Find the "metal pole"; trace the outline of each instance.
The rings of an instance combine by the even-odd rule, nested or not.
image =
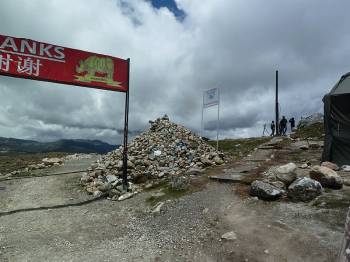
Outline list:
[[[279,112],[278,95],[278,70],[276,70],[276,87],[275,104],[275,115],[276,113],[275,119],[276,117],[275,121],[276,135],[279,135]]]
[[[128,65],[128,72],[127,87],[125,105],[125,111],[124,128],[124,132],[123,151],[123,178],[122,176],[123,182],[123,189],[128,192],[128,186],[127,171],[128,151],[128,125],[129,105],[129,93],[130,67],[130,58],[127,59]]]
[[[219,120],[220,104],[220,96],[219,87],[218,89],[218,113],[217,117],[218,115],[217,122],[217,144],[216,148],[218,152],[219,146]]]
[[[201,122],[201,126],[200,135],[202,139],[203,136],[203,121],[204,107],[204,93],[202,93],[202,111]]]

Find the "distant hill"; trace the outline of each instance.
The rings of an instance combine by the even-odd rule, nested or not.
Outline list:
[[[39,153],[56,152],[79,153],[96,153],[103,154],[113,150],[119,147],[119,145],[111,145],[107,143],[97,140],[86,140],[80,139],[74,140],[66,139],[60,140],[53,142],[39,142],[31,140],[26,140],[10,138],[6,138],[0,137],[0,153],[4,154],[9,153]]]

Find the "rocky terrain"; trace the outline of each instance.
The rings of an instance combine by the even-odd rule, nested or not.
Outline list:
[[[101,159],[95,158],[67,159],[64,164],[31,171],[40,173],[45,171],[46,176],[4,180],[0,185],[0,261],[206,261],[271,262],[275,261],[310,262],[327,262],[336,261],[343,236],[345,218],[350,200],[349,174],[347,167],[338,167],[331,163],[321,163],[320,158],[322,150],[322,132],[321,128],[301,129],[286,137],[231,140],[220,141],[226,154],[218,153],[194,135],[187,129],[172,123],[166,118],[152,122],[150,129],[130,143],[129,177],[132,191],[127,193],[119,190],[121,173],[117,163],[121,160],[120,152],[115,151]],[[197,152],[189,145],[192,141],[197,142],[201,150]],[[114,199],[128,199],[124,201],[107,201],[104,196],[113,200],[113,190],[116,194]],[[150,173],[144,177],[139,176],[140,170]],[[224,163],[215,163],[215,157],[220,158]],[[72,173],[77,170],[89,170],[86,172]],[[163,139],[160,133],[165,134],[168,139]],[[140,164],[149,161],[150,165]]]
[[[4,166],[4,170],[1,170],[5,173],[0,173],[0,179],[9,179],[14,176],[25,176],[29,175],[35,171],[41,171],[44,169],[61,166],[65,164],[67,161],[74,160],[78,160],[94,158],[99,155],[95,154],[81,154],[75,153],[77,154],[55,154],[55,158],[50,154],[41,159],[37,158],[44,155],[41,154],[35,155],[36,159],[29,161],[22,161],[20,159],[17,161],[21,161],[21,168],[19,168],[16,166],[11,169],[5,169],[5,162],[3,159],[1,162]],[[28,158],[33,157],[33,155],[27,155],[24,157]],[[7,160],[7,162],[11,162],[11,160]],[[4,159],[6,156],[1,157]],[[11,172],[5,172],[9,170]],[[20,156],[16,158],[21,158]],[[8,156],[5,158],[9,158]]]
[[[187,182],[186,176],[192,175],[201,174],[205,168],[223,164],[225,159],[223,154],[208,144],[190,130],[186,128],[171,122],[167,115],[154,121],[150,121],[151,126],[150,129],[136,137],[128,146],[128,178],[131,182],[130,189],[135,193],[140,192],[143,187],[134,184],[143,184],[146,188],[152,186],[153,181],[171,179],[171,183],[172,187],[182,190]],[[81,179],[82,184],[88,192],[97,196],[107,192],[112,200],[124,200],[126,196],[131,197],[133,193],[127,193],[125,197],[121,196],[123,192],[122,181],[121,177],[123,165],[122,157],[123,147],[122,147],[103,156],[101,160],[90,167],[89,170]]]

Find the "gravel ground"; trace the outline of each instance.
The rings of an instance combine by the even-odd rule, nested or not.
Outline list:
[[[308,204],[296,204],[284,201],[272,202],[260,201],[237,193],[238,185],[206,181],[205,187],[196,192],[174,199],[166,200],[160,213],[152,214],[153,207],[146,200],[153,194],[159,192],[159,189],[141,193],[128,200],[120,202],[102,200],[81,206],[23,212],[0,217],[0,261],[113,261],[242,261],[281,262],[334,261],[342,237],[343,223],[347,209],[321,209]],[[59,176],[32,178],[0,182],[6,189],[0,191],[0,212],[23,208],[72,203],[89,198],[78,185],[80,174],[69,174]],[[66,171],[87,167],[93,159],[69,163],[62,169]],[[234,230],[237,240],[223,240],[220,235]],[[349,191],[348,186],[342,190]]]

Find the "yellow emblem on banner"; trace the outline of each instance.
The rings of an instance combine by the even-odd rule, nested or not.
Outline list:
[[[122,82],[113,81],[114,73],[114,63],[112,59],[108,57],[103,57],[91,56],[86,59],[79,61],[79,65],[76,66],[76,73],[80,74],[86,71],[86,75],[75,75],[76,79],[81,82],[97,82],[104,83],[111,86],[120,87]],[[96,72],[97,73],[105,75],[104,77],[96,76]]]

